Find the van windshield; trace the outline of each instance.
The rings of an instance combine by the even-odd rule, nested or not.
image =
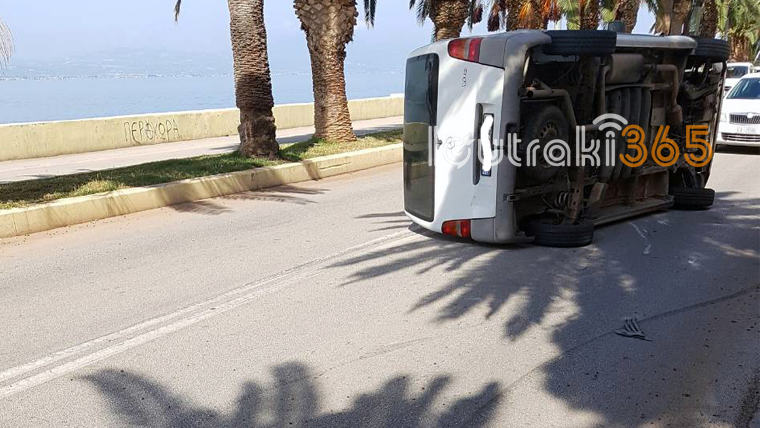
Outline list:
[[[739,81],[727,96],[727,99],[741,99],[760,100],[760,78],[746,78]]]

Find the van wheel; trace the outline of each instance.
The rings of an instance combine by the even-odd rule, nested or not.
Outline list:
[[[713,189],[703,188],[672,188],[670,192],[673,197],[674,195],[674,207],[682,209],[706,209],[713,205],[715,196],[715,192]]]
[[[571,248],[572,247],[580,247],[588,245],[592,242],[594,233],[594,226],[592,222],[587,220],[582,220],[573,224],[569,224],[563,223],[560,219],[546,218],[541,218],[530,221],[525,228],[528,236],[534,236],[534,244],[542,246]]]
[[[708,59],[715,61],[727,61],[730,56],[730,46],[728,42],[724,40],[705,37],[694,37],[693,39],[698,43],[692,55],[698,57]]]
[[[616,41],[617,35],[614,31],[600,30],[552,30],[544,32],[552,38],[552,43],[543,47],[543,52],[550,55],[561,55],[565,56],[578,55],[604,56],[614,53],[616,46]]]
[[[564,114],[558,107],[551,105],[545,105],[538,109],[530,112],[524,127],[522,140],[527,144],[534,140],[539,140],[536,158],[530,166],[526,165],[520,167],[527,178],[538,183],[544,183],[555,177],[560,170],[560,167],[550,164],[543,154],[546,145],[553,140],[559,140],[567,142],[569,138],[569,126]],[[527,159],[527,146],[519,149],[523,159]]]

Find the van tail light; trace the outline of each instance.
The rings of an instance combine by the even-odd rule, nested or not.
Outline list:
[[[470,38],[456,39],[449,42],[448,49],[449,56],[458,59],[466,61],[475,62],[479,62],[480,49],[483,38],[481,37],[476,37],[474,38]]]
[[[448,235],[458,237],[467,238],[471,238],[471,220],[467,219],[468,220],[457,220],[447,221],[443,223],[442,228],[442,233]]]

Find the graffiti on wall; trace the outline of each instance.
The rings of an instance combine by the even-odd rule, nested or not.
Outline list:
[[[179,130],[175,119],[167,119],[162,121],[147,121],[143,120],[127,122],[124,122],[124,131],[125,141],[130,144],[148,144],[158,142],[162,142],[175,141],[179,140]]]

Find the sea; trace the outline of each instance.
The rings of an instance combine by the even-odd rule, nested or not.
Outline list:
[[[234,82],[231,57],[223,55],[179,53],[122,52],[117,55],[103,54],[80,57],[45,60],[19,60],[0,70],[0,124],[80,119],[95,117],[235,107]],[[404,71],[402,67],[377,66],[346,61],[346,84],[348,99],[386,96],[404,91]],[[276,104],[313,102],[310,68],[307,61],[288,64],[274,64],[272,68],[273,92]]]

